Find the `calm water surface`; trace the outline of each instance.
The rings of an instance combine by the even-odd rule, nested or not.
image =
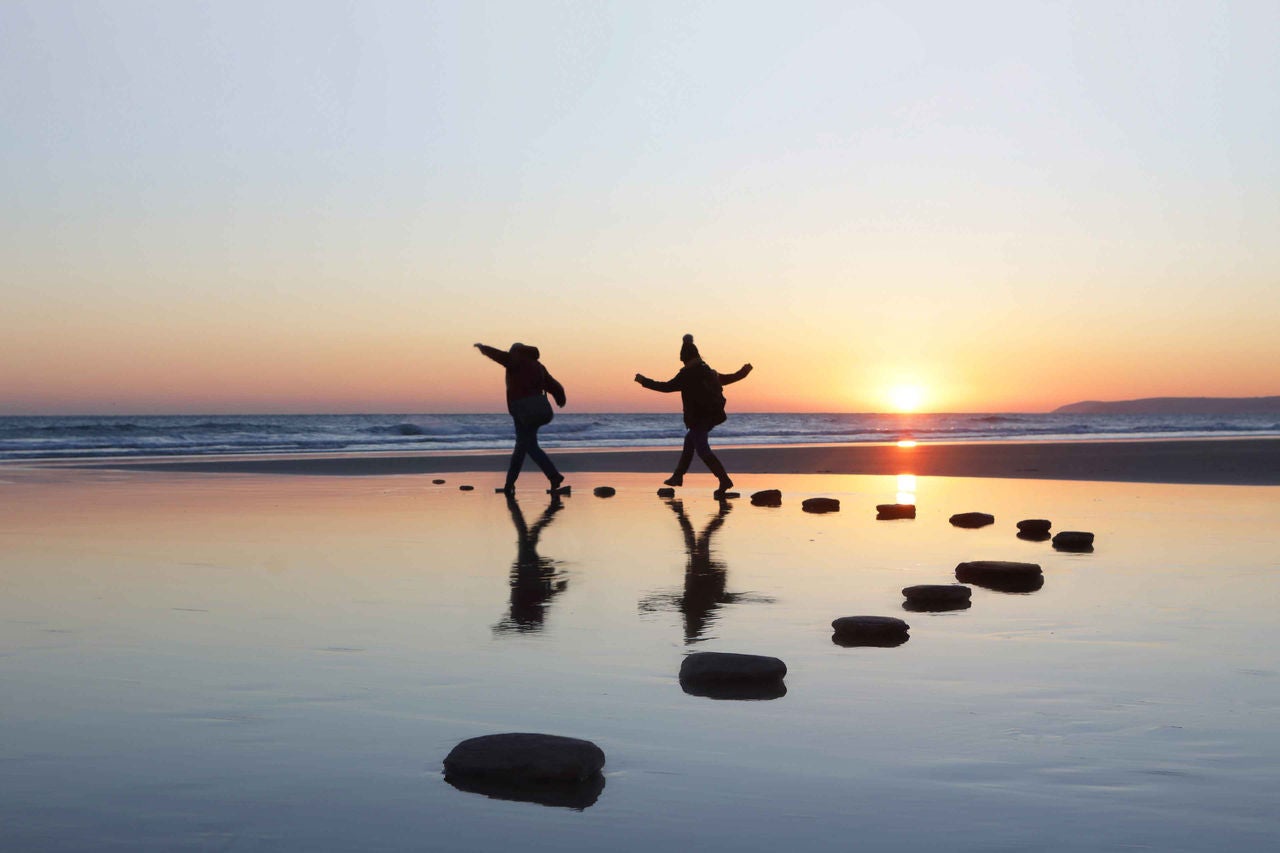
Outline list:
[[[716,503],[693,475],[679,504],[655,497],[655,476],[596,474],[556,507],[531,476],[513,503],[494,493],[491,475],[450,475],[444,487],[413,477],[343,479],[54,472],[1,468],[0,482],[0,850],[824,850],[854,846],[874,850],[1247,850],[1267,848],[1280,831],[1280,737],[1277,733],[1280,489],[841,476],[743,477],[742,490],[782,488],[782,508]],[[440,777],[441,759],[462,738],[502,731],[542,731],[594,739],[608,754],[605,789],[583,810],[504,800],[456,790]],[[720,701],[684,694],[674,674],[691,649],[777,654],[789,665],[786,696],[766,701]],[[1034,560],[1045,567],[1045,587],[1025,596],[976,589],[970,610],[935,614],[903,612],[901,586],[950,580],[956,562],[972,559]],[[898,614],[911,623],[911,640],[898,648],[841,648],[830,641],[830,619],[851,614]],[[1097,533],[1097,551],[1077,556],[1014,538],[1013,522],[1029,516]],[[915,521],[875,522],[874,503],[918,501]],[[952,512],[994,512],[997,524],[977,531],[949,527]],[[805,515],[798,501],[814,494],[841,498],[840,514]],[[593,498],[595,484],[617,486],[615,498]]]

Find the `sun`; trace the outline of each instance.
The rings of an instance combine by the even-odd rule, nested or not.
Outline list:
[[[894,411],[902,413],[908,413],[918,411],[924,400],[924,391],[920,386],[906,384],[893,386],[888,393],[888,399]]]

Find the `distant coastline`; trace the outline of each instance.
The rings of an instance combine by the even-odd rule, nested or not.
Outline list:
[[[1232,398],[1208,397],[1161,397],[1116,401],[1082,401],[1059,407],[1051,414],[1109,415],[1280,415],[1280,396],[1262,397]]]

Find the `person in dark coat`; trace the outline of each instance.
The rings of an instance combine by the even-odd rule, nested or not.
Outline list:
[[[639,374],[635,374],[635,381],[647,389],[667,393],[679,391],[681,395],[684,421],[687,428],[683,449],[673,475],[663,482],[671,486],[681,486],[695,452],[719,481],[717,492],[727,491],[733,484],[720,461],[711,450],[708,442],[709,432],[727,419],[722,386],[744,379],[753,369],[752,364],[745,364],[734,374],[720,374],[703,361],[691,335],[685,334],[680,352],[680,359],[684,365],[674,378],[666,382],[659,382]]]
[[[561,409],[566,405],[565,388],[541,365],[539,348],[516,342],[506,351],[479,343],[473,344],[481,353],[505,367],[506,394],[508,409],[513,418],[515,429],[515,443],[505,483],[500,491],[508,493],[513,491],[526,455],[532,458],[547,477],[553,492],[561,487],[564,479],[551,460],[538,444],[537,429],[553,420],[553,411],[547,398],[548,392]]]

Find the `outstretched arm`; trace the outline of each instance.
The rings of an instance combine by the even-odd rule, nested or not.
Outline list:
[[[635,382],[650,390],[667,393],[674,392],[680,390],[680,386],[678,382],[679,374],[671,380],[666,382],[660,382],[649,378],[637,373],[634,378]]]
[[[717,374],[722,385],[730,384],[739,381],[747,376],[753,370],[753,366],[749,363],[742,366],[737,372],[730,374]]]
[[[509,362],[509,354],[505,351],[476,342],[473,346],[478,349],[481,353],[503,366],[507,366]]]

